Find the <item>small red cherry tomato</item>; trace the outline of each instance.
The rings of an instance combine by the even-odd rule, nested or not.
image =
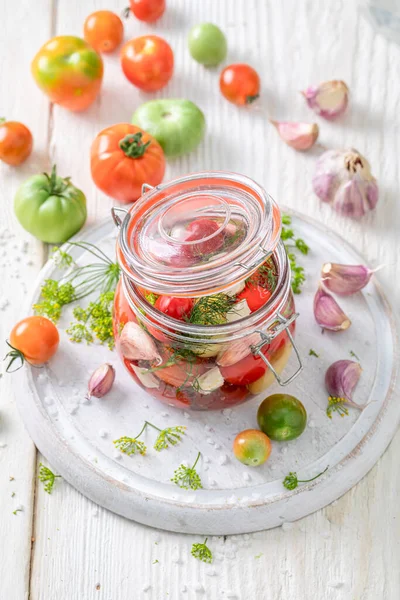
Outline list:
[[[40,316],[30,316],[17,323],[13,328],[10,334],[10,341],[8,345],[12,348],[7,356],[10,360],[7,370],[11,367],[12,363],[17,359],[22,361],[21,367],[25,359],[29,364],[36,365],[40,365],[48,361],[56,353],[59,343],[59,334],[55,325],[47,318]]]
[[[4,119],[0,119],[0,160],[10,165],[17,166],[26,160],[32,151],[33,141],[32,135],[30,131],[26,126],[19,122],[7,121]]]
[[[202,255],[208,255],[220,249],[223,245],[225,236],[223,231],[217,234],[220,227],[218,223],[210,219],[205,218],[201,218],[189,224],[184,241],[186,242],[193,241],[199,241],[199,244],[187,245],[183,245],[185,255],[190,254],[191,256]],[[200,240],[205,240],[204,242]]]
[[[108,10],[100,10],[89,15],[86,19],[84,25],[84,38],[97,52],[108,53],[116,49],[122,41],[123,35],[123,25],[121,20],[118,15]]]
[[[220,367],[221,374],[225,381],[233,385],[242,386],[248,385],[260,379],[265,373],[268,367],[267,366],[260,356],[256,356],[250,352],[247,356],[232,365],[224,367]],[[269,360],[279,348],[286,344],[286,339],[281,335],[276,337],[271,343],[263,348],[262,352]]]
[[[147,22],[153,22],[160,18],[164,12],[166,7],[166,3],[165,0],[130,0],[130,9],[136,18],[142,21]]]
[[[260,80],[258,74],[253,68],[246,64],[234,64],[228,66],[221,72],[220,79],[220,90],[224,97],[231,102],[238,105],[243,105],[251,103],[259,97],[260,87]]]
[[[255,467],[265,463],[271,452],[271,443],[269,438],[261,431],[253,429],[249,429],[241,432],[235,438],[233,445],[233,451],[236,458],[245,465]]]
[[[271,296],[271,292],[259,284],[256,284],[249,282],[241,292],[237,296],[238,301],[245,299],[246,300],[251,312],[255,312],[260,308],[268,301]]]
[[[126,77],[132,84],[146,92],[153,92],[161,89],[167,84],[173,74],[174,60],[172,49],[164,39],[154,35],[145,35],[128,41],[123,47],[121,51],[121,63],[122,69]]]
[[[194,300],[190,298],[165,296],[159,296],[155,303],[155,308],[174,319],[181,320],[183,321],[190,316],[194,304]]]

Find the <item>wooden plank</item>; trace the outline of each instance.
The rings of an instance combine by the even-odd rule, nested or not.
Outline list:
[[[34,138],[34,150],[30,158],[21,166],[17,168],[0,163],[0,195],[1,209],[0,232],[0,340],[7,339],[12,324],[24,315],[26,294],[43,262],[43,246],[20,228],[13,214],[13,196],[19,184],[30,175],[49,168],[47,148],[49,116],[48,103],[34,83],[30,73],[30,61],[39,47],[50,36],[51,20],[51,0],[41,0],[34,5],[27,0],[16,3],[0,0],[0,30],[1,114],[11,120],[20,120],[30,128]],[[17,413],[13,383],[18,376],[5,374],[3,367],[0,382],[0,488],[0,537],[3,541],[3,550],[0,565],[1,597],[19,600],[28,597],[33,512],[34,500],[36,451]],[[2,354],[6,354],[6,345],[2,343]],[[23,510],[14,514],[19,507]]]
[[[375,263],[390,263],[390,267],[381,274],[388,283],[399,280],[398,247],[395,235],[400,221],[396,192],[399,188],[399,138],[395,125],[399,112],[398,64],[399,49],[372,33],[369,25],[357,19],[352,5],[334,0],[322,4],[289,0],[277,3],[243,0],[225,0],[190,3],[180,0],[169,0],[166,16],[155,26],[146,26],[130,18],[126,26],[126,38],[151,30],[172,42],[177,62],[175,79],[159,96],[185,96],[197,102],[207,114],[208,132],[204,144],[191,155],[169,164],[167,176],[208,168],[236,170],[256,178],[278,200],[320,219],[347,237]],[[208,567],[190,557],[190,547],[195,538],[155,531],[123,519],[96,507],[62,481],[51,497],[38,490],[35,551],[32,574],[32,598],[117,599],[248,598],[260,600],[343,597],[358,600],[391,600],[400,596],[397,574],[399,555],[398,499],[400,486],[397,464],[400,440],[399,435],[378,465],[358,486],[333,505],[292,526],[252,535],[208,540],[216,555],[215,566]],[[283,145],[267,122],[267,117],[298,120],[314,119],[296,90],[329,77],[346,78],[352,93],[351,112],[345,120],[332,124],[321,121],[321,144],[327,147],[354,146],[366,154],[382,184],[382,197],[378,210],[361,224],[345,221],[332,213],[329,207],[321,205],[310,189],[316,151],[301,155]],[[91,221],[106,213],[112,202],[96,191],[90,180],[88,156],[91,140],[99,129],[116,121],[128,120],[136,105],[149,98],[128,85],[120,71],[117,56],[107,57],[104,89],[100,100],[87,112],[77,116],[55,108],[52,147],[62,173],[71,175],[88,195]],[[218,70],[206,71],[190,59],[186,49],[186,36],[190,25],[206,20],[218,23],[227,33],[230,45],[229,61],[248,61],[258,68],[263,80],[263,100],[246,112],[227,104],[218,92]],[[57,33],[80,33],[84,17],[93,9],[104,7],[95,1],[58,3]],[[115,0],[107,4],[119,12],[121,5]]]

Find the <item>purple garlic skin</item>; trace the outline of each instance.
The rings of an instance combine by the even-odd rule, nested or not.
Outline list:
[[[345,398],[348,402],[352,403],[352,394],[359,380],[362,370],[358,362],[347,360],[340,360],[333,363],[326,372],[325,379],[325,385],[328,392],[329,396],[339,398]]]
[[[309,124],[311,123],[294,122],[269,120],[273,124],[277,130],[281,138],[286,144],[295,149],[300,151],[304,151],[309,149],[313,146],[317,139],[319,134],[319,126],[315,123]]]
[[[356,219],[361,217],[376,206],[379,195],[377,181],[372,175],[368,161],[355,149],[330,150],[322,154],[318,160],[312,182],[314,191],[319,198],[324,202],[330,203],[338,213]]]
[[[374,271],[363,265],[345,265],[333,263],[325,263],[322,268],[321,273],[321,280],[325,288],[334,293],[344,296],[348,296],[356,293],[365,287],[368,283]]]
[[[314,297],[314,317],[319,326],[330,331],[342,331],[348,329],[351,324],[350,320],[340,307],[334,298],[324,290],[322,286],[320,285]]]
[[[308,105],[315,113],[328,120],[334,120],[344,113],[348,105],[349,90],[346,84],[340,80],[332,80],[321,83],[317,86],[311,86],[306,89],[302,93],[306,100]]]
[[[111,389],[113,385],[115,378],[115,368],[107,362],[96,369],[91,376],[88,385],[88,389],[87,398],[89,399],[93,396],[97,398],[100,398],[107,394]]]
[[[155,343],[151,336],[138,324],[130,321],[125,324],[122,330],[119,340],[120,350],[124,357],[129,360],[147,360],[151,362],[154,361],[161,365],[162,359]]]

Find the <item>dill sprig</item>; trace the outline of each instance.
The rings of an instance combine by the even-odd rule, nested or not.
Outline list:
[[[193,543],[191,551],[192,556],[206,563],[211,563],[213,559],[213,555],[211,551],[206,544],[208,539],[206,537],[203,543]]]
[[[51,494],[56,478],[60,478],[60,475],[56,475],[47,467],[40,463],[39,466],[39,472],[38,477],[41,482],[45,483],[44,490],[49,494]]]
[[[282,220],[282,224],[281,239],[284,241],[292,273],[292,280],[291,282],[293,293],[297,294],[301,294],[301,288],[305,280],[304,268],[298,265],[295,253],[290,250],[294,248],[304,255],[307,255],[309,251],[308,245],[300,238],[296,238],[293,229],[286,226],[291,225],[291,217],[288,215],[283,215]]]
[[[246,284],[251,285],[259,285],[264,288],[270,291],[271,293],[275,290],[278,278],[276,265],[270,256],[263,264],[262,263],[255,273],[246,280]]]
[[[197,457],[192,467],[188,467],[182,464],[175,470],[171,481],[180,487],[179,488],[196,490],[202,487],[202,483],[200,477],[197,472],[195,468],[200,457],[201,453],[199,451]]]
[[[208,326],[219,325],[226,322],[226,314],[235,302],[235,298],[223,293],[219,293],[215,295],[205,296],[198,299],[193,308],[189,318],[189,322],[195,324]]]
[[[100,295],[99,299],[95,302],[91,302],[86,309],[79,307],[74,308],[73,313],[75,320],[66,331],[70,337],[71,341],[78,343],[85,341],[91,344],[96,337],[102,343],[107,343],[111,350],[114,346],[113,328],[112,317],[112,310],[114,298],[114,291],[109,291]]]
[[[146,452],[147,448],[143,442],[139,440],[140,436],[144,433],[145,429],[149,426],[157,430],[159,433],[154,444],[154,448],[157,452],[167,448],[169,444],[173,446],[177,445],[181,441],[186,429],[186,426],[175,426],[161,429],[150,422],[145,421],[140,433],[133,438],[124,436],[114,441],[114,445],[122,452],[131,455],[138,453],[144,455]]]
[[[309,352],[309,356],[313,356],[319,358],[319,355],[312,349],[310,349]]]
[[[75,301],[79,301],[93,292],[98,291],[100,295],[114,290],[119,279],[120,271],[118,264],[110,260],[104,252],[91,243],[82,241],[83,242],[69,242],[66,252],[56,247],[53,258],[59,268],[67,271],[59,280],[47,279],[42,286],[40,301],[33,306],[35,313],[49,318],[54,322],[58,321],[61,315],[62,307]],[[67,250],[73,247],[78,247],[88,252],[98,260],[98,262],[82,266],[77,265]]]
[[[283,485],[286,489],[291,490],[297,488],[299,483],[303,483],[310,482],[316,479],[325,473],[329,467],[328,465],[325,469],[314,477],[310,479],[306,480],[302,480],[298,479],[297,474],[296,472],[291,472],[287,475],[283,481]]]
[[[346,406],[344,405],[347,403],[347,399],[343,397],[339,397],[329,396],[328,401],[328,405],[326,411],[327,416],[332,420],[332,412],[336,412],[342,417],[346,416],[349,414]]]

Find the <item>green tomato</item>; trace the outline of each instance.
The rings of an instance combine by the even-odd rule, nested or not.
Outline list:
[[[239,433],[234,440],[233,447],[234,454],[237,459],[244,464],[254,467],[263,464],[268,458],[271,452],[271,443],[268,437],[259,430],[249,429]]]
[[[193,102],[183,99],[161,99],[148,101],[140,106],[133,115],[132,123],[145,130],[157,140],[162,147],[166,156],[171,157],[178,157],[195,149],[203,138],[205,130],[205,118],[202,112]]]
[[[69,178],[63,179],[56,174],[55,165],[50,176],[44,173],[30,177],[18,188],[14,201],[14,208],[16,216],[23,228],[40,240],[47,243],[59,243],[67,241],[72,235],[79,231],[85,222],[87,214],[85,194],[70,183]]]
[[[286,394],[275,394],[266,398],[259,406],[257,416],[258,425],[263,432],[272,439],[278,441],[285,441],[294,439],[301,435],[306,426],[307,418],[307,413],[302,403],[296,397]]]
[[[202,64],[208,67],[216,66],[222,62],[225,58],[227,53],[227,44],[226,39],[222,31],[215,25],[211,23],[203,23],[193,27],[189,33],[188,44],[190,53],[193,59]]]

